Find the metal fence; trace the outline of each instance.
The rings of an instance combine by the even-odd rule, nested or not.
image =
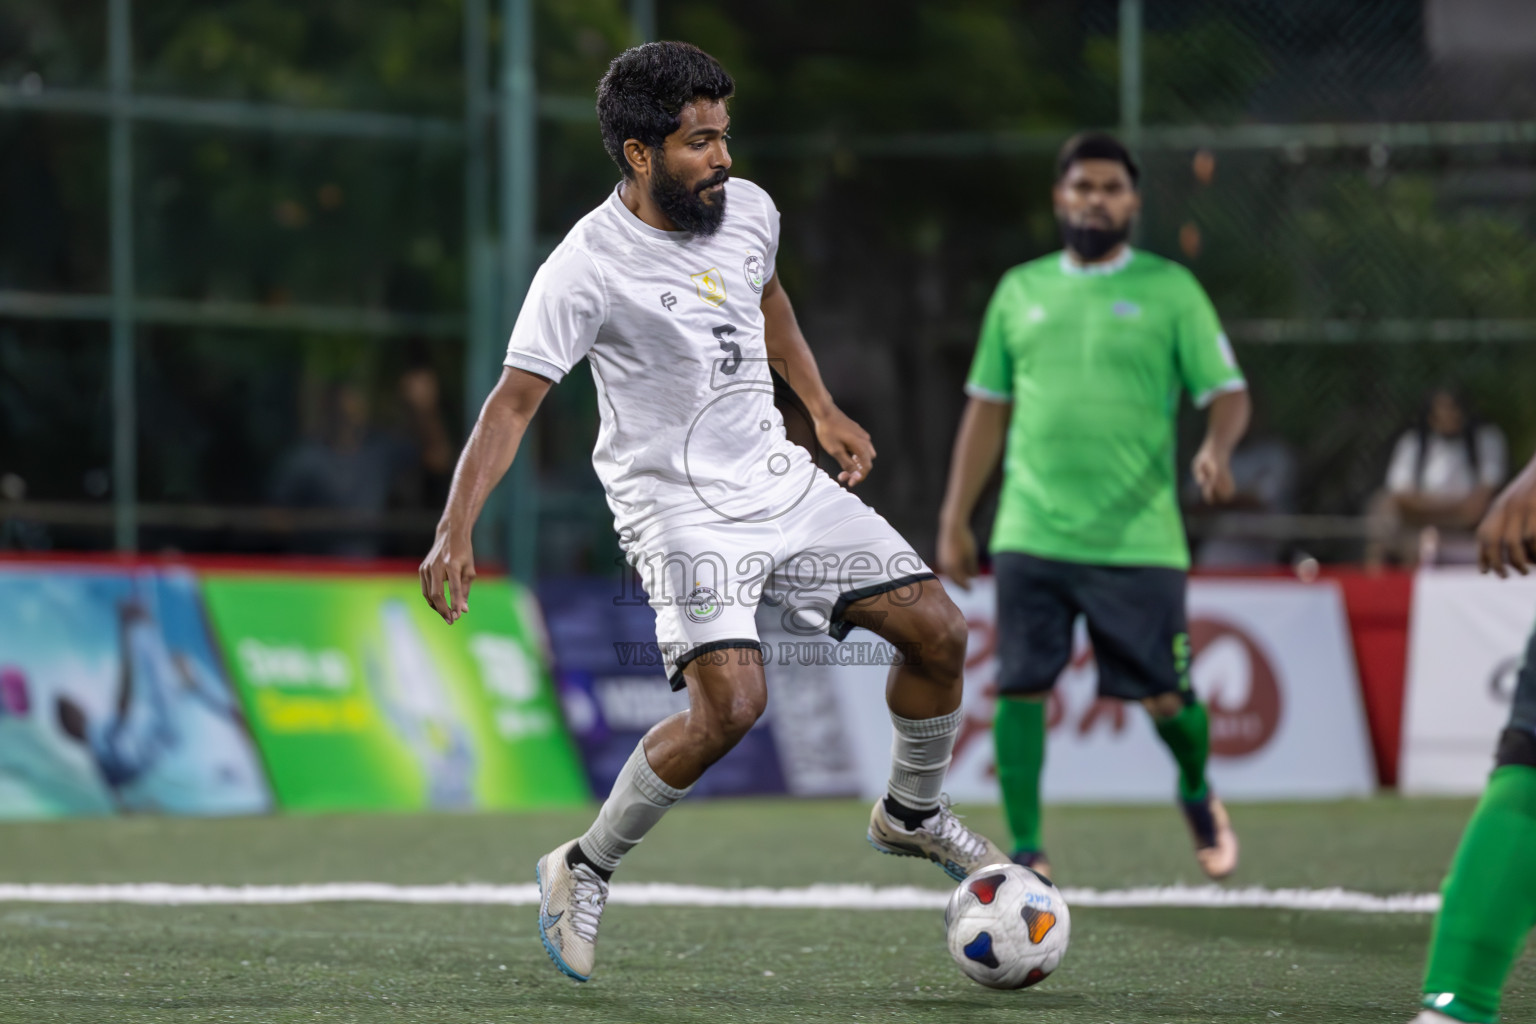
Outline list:
[[[332,510],[290,510],[180,502],[142,502],[139,491],[145,415],[143,385],[146,340],[195,345],[213,335],[222,343],[250,346],[256,363],[273,338],[327,337],[355,354],[359,343],[410,336],[461,344],[463,420],[471,422],[496,373],[498,349],[535,267],[536,136],[539,120],[591,122],[590,104],[554,97],[540,104],[534,76],[533,10],[531,0],[502,0],[494,30],[488,0],[463,0],[459,61],[462,111],[458,117],[174,95],[142,89],[135,80],[134,53],[147,45],[135,27],[132,0],[99,0],[76,11],[17,10],[10,81],[0,82],[0,112],[14,138],[29,134],[23,119],[46,119],[81,152],[104,163],[108,218],[103,288],[68,291],[25,288],[25,254],[48,246],[14,219],[7,247],[22,255],[0,286],[0,313],[13,333],[43,324],[104,325],[109,333],[110,466],[85,472],[85,489],[111,501],[27,500],[25,477],[9,472],[1,499],[8,542],[25,546],[40,525],[87,528],[108,525],[118,551],[136,551],[146,529],[289,533],[309,529],[430,532],[428,512],[363,516]],[[462,249],[461,281],[422,303],[318,304],[282,295],[187,298],[177,261],[192,265],[219,258],[211,251],[253,245],[251,237],[201,236],[180,224],[160,224],[150,247],[178,250],[145,274],[145,211],[174,219],[178,211],[155,192],[210,140],[228,158],[258,166],[274,162],[346,164],[357,179],[377,160],[418,160],[432,165],[424,182],[463,196],[457,212],[449,202],[428,211],[440,221],[456,212]],[[481,547],[529,576],[538,542],[531,457],[518,459],[503,507],[487,509]],[[49,31],[63,31],[72,12],[103,29],[104,82],[83,85],[59,84],[36,70]],[[18,458],[26,404],[69,373],[45,355],[29,359],[8,352],[11,458]],[[641,1],[630,9],[637,34],[652,31],[654,7]],[[295,222],[310,216],[300,202],[278,202],[277,220]],[[106,125],[105,154],[92,152],[90,123]],[[34,153],[18,145],[5,157],[13,174]],[[318,206],[341,205],[342,187],[322,186]],[[499,80],[490,83],[493,41],[499,46]],[[90,445],[89,427],[76,442]],[[210,16],[188,8],[186,17]]]
[[[271,438],[292,436],[315,402],[269,369],[281,357],[323,379],[357,363],[398,374],[412,344],[444,375],[442,400],[461,439],[498,371],[500,345],[539,258],[615,177],[597,142],[590,90],[608,57],[637,38],[689,38],[718,55],[737,76],[738,171],[766,183],[785,211],[783,273],[835,394],[887,444],[866,493],[922,548],[929,539],[980,306],[1003,268],[1056,246],[1047,197],[1051,157],[1068,131],[1090,124],[1120,129],[1144,159],[1147,204],[1138,243],[1188,263],[1213,295],[1253,382],[1264,429],[1291,446],[1300,479],[1284,530],[1352,558],[1350,522],[1379,481],[1387,450],[1431,385],[1456,380],[1524,454],[1536,439],[1536,407],[1521,384],[1536,372],[1535,101],[1527,85],[1534,54],[1487,28],[1482,0],[1353,4],[1124,0],[1019,5],[795,3],[726,10],[699,3],[484,1],[442,5],[265,5],[313,36],[328,10],[344,28],[408,17],[405,55],[434,70],[391,78],[389,53],[347,81],[384,83],[337,92],[295,60],[249,88],[199,73],[208,51],[241,53],[242,5],[19,0],[8,50],[0,17],[0,165],[13,185],[0,236],[0,508],[6,545],[278,549],[303,531],[354,529],[398,537],[401,554],[421,545],[436,514],[429,501],[364,518],[325,510],[275,510],[257,487],[205,485],[210,465],[263,473]],[[576,375],[553,394],[476,544],[523,575],[606,566],[614,551],[587,460],[596,412],[590,385]],[[81,195],[42,196],[59,186],[105,194],[102,230],[59,230],[32,209],[91,206]],[[101,39],[81,68],[56,70],[42,27]],[[226,168],[240,180],[189,206],[185,182]],[[167,38],[198,74],[165,74]],[[29,486],[68,464],[71,488]],[[207,29],[190,44],[168,27],[196,21]],[[283,280],[262,280],[274,253],[286,261]],[[60,168],[100,167],[94,186]]]
[[[884,379],[934,384],[902,391],[902,407],[926,410],[920,422],[863,395],[868,416],[921,455],[904,479],[885,482],[887,500],[908,536],[928,538],[981,301],[1002,268],[1056,247],[1046,192],[1054,153],[1067,133],[1084,125],[1118,126],[1142,157],[1145,202],[1138,244],[1189,264],[1212,295],[1253,385],[1259,416],[1256,434],[1286,447],[1294,466],[1294,492],[1270,517],[1193,519],[1195,533],[1244,529],[1332,559],[1359,559],[1368,529],[1361,516],[1383,480],[1392,443],[1415,422],[1430,388],[1453,384],[1508,437],[1512,461],[1526,458],[1536,444],[1536,404],[1528,399],[1536,368],[1536,91],[1536,48],[1508,20],[1507,5],[1480,3],[1121,2],[1032,9],[1028,33],[1039,37],[1028,67],[1053,69],[1071,92],[1072,121],[942,132],[852,133],[776,141],[767,151],[779,162],[821,161],[868,188],[893,175],[920,183],[945,180],[944,162],[967,165],[947,182],[974,190],[984,217],[959,202],[900,258],[832,242],[803,274],[812,280],[862,262],[878,267],[842,288],[869,296],[889,314],[876,331],[833,316],[819,337],[871,351],[892,335],[905,341]],[[1186,457],[1198,439],[1199,424],[1190,416],[1183,430]],[[857,395],[870,375],[850,374],[840,383]],[[1020,183],[1016,190],[992,188],[993,177]],[[1013,103],[1026,110],[1032,97],[1022,88]]]

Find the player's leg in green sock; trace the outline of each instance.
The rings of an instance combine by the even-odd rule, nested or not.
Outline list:
[[[1176,714],[1166,714],[1167,707],[1160,701],[1148,701],[1148,709],[1153,715],[1156,731],[1172,754],[1179,768],[1179,796],[1185,803],[1204,799],[1208,792],[1205,773],[1210,751],[1209,720],[1206,708],[1197,701],[1183,702],[1182,696],[1170,694],[1169,701],[1177,700],[1183,703]]]
[[[1046,732],[1044,699],[998,697],[994,724],[995,762],[1007,820],[1014,839],[1014,852],[1041,850],[1040,782],[1044,759]]]
[[[1442,890],[1444,903],[1435,923],[1424,983],[1424,1006],[1467,1022],[1493,1022],[1497,1017],[1501,991],[1510,968],[1536,921],[1536,735],[1511,727],[1500,740],[1499,763],[1467,827]]]

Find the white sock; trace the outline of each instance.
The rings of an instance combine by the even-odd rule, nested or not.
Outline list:
[[[938,809],[944,781],[963,717],[961,709],[957,709],[950,714],[929,719],[913,720],[891,714],[894,730],[892,769],[888,790],[890,796],[903,806],[916,810]]]
[[[622,768],[596,819],[579,841],[582,852],[595,864],[608,871],[615,870],[623,856],[639,843],[646,833],[655,826],[670,807],[687,794],[687,789],[679,790],[662,781],[649,764],[642,739]]]

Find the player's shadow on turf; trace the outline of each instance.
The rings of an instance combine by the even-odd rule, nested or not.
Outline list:
[[[937,993],[927,998],[911,998],[904,1001],[904,1007],[915,1009],[924,1005],[941,1005],[947,1015],[950,1010],[966,1010],[986,1015],[964,1019],[986,1021],[1020,1019],[1026,1012],[1031,1015],[1043,1010],[1080,1010],[1090,1007],[1089,1000],[1083,995],[1071,992],[1052,993],[1036,989],[1023,996],[1015,991],[986,992],[967,997],[956,997],[951,993],[939,998]],[[849,1019],[857,1012],[863,1020],[864,1011],[850,1004]],[[994,1015],[997,1010],[1004,1010],[1008,1014],[1007,1018]],[[1018,1002],[1021,998],[1029,1000],[1026,1006]]]
[[[1290,946],[1308,950],[1326,950],[1330,954],[1354,954],[1363,948],[1385,953],[1397,949],[1417,954],[1427,940],[1430,927],[1429,919],[1424,916],[1415,928],[1413,920],[1384,915],[1362,916],[1352,919],[1340,913],[1310,913],[1290,911],[1258,910],[1246,913],[1238,910],[1224,911],[1218,931],[1211,925],[1211,910],[1192,908],[1185,910],[1170,909],[1159,914],[1154,927],[1186,936],[1193,947],[1208,942],[1214,933],[1226,940],[1247,943],[1268,949]]]
[[[1022,1011],[1018,992],[992,992],[979,988],[963,997],[947,992],[874,994],[870,992],[844,1001],[809,993],[802,999],[785,1000],[781,995],[749,994],[745,991],[715,994],[684,986],[669,994],[652,989],[648,997],[657,1000],[688,996],[692,1001],[688,1010],[698,1018],[719,1021],[750,1020],[919,1020],[929,1011],[945,1020],[970,1020],[983,1024],[1018,1020]],[[558,1020],[567,1007],[589,1020],[595,1012],[599,1019],[627,1024],[675,1024],[679,1016],[674,1008],[645,1009],[637,1007],[635,994],[597,992],[591,988],[571,986],[566,992],[540,992],[536,1006],[526,1002],[518,1005],[518,1020]],[[1084,1010],[1092,1007],[1087,996],[1073,992],[1053,993],[1036,989],[1026,996],[1028,1014],[1053,1010]],[[753,999],[751,1010],[744,1015],[733,994]]]
[[[538,1006],[520,1005],[517,1009],[517,1020],[559,1020],[564,1010],[579,1011],[581,1019],[591,1019],[594,1011],[602,1013],[600,1019],[629,1024],[674,1024],[679,1019],[676,1010],[661,1009],[651,1010],[636,1008],[636,995],[631,992],[600,993],[585,987],[575,987],[574,983],[568,991],[557,993],[540,993]],[[697,997],[704,994],[683,986],[674,995]],[[702,1011],[710,1007],[710,1003],[700,999],[689,1007],[690,1011]],[[727,1012],[714,1019],[731,1021],[731,1014]]]

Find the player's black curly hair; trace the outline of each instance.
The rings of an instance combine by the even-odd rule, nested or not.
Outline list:
[[[660,148],[666,137],[679,128],[682,108],[699,97],[715,100],[726,100],[734,93],[734,81],[715,59],[697,47],[680,41],[650,42],[623,52],[614,59],[597,88],[597,110],[604,147],[627,179],[633,174],[622,149],[627,139],[635,139],[648,146]]]
[[[1057,182],[1061,180],[1075,163],[1082,160],[1103,159],[1119,162],[1126,168],[1133,186],[1139,185],[1140,169],[1127,148],[1117,139],[1107,133],[1097,132],[1082,132],[1067,140],[1058,155],[1057,164]]]

